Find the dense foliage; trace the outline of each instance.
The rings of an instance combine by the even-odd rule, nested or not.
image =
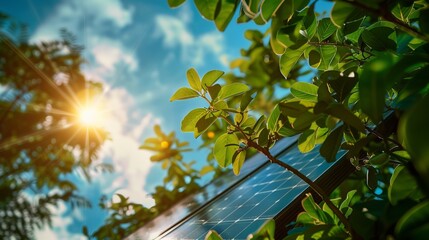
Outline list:
[[[353,202],[353,210],[341,206],[337,200],[327,201],[323,204],[333,203],[342,213],[338,214],[334,207],[315,206],[308,197],[302,202],[306,213],[300,215],[296,222],[297,228],[289,238],[299,238],[300,233],[314,238],[329,237],[345,238],[345,234],[352,234],[367,239],[393,237],[399,239],[407,238],[424,239],[428,230],[428,172],[429,168],[427,130],[425,126],[429,120],[425,106],[429,103],[428,90],[429,82],[427,78],[429,58],[428,1],[335,1],[329,17],[315,12],[315,2],[287,0],[271,1],[234,1],[222,0],[214,1],[194,0],[195,4],[203,17],[214,22],[221,32],[225,29],[238,9],[239,13],[238,22],[253,21],[257,24],[271,24],[267,34],[271,53],[249,55],[247,61],[257,64],[251,66],[245,61],[234,61],[231,66],[240,68],[244,74],[234,78],[228,77],[220,84],[216,83],[223,73],[211,70],[200,79],[194,69],[190,69],[187,76],[189,87],[180,88],[169,100],[179,100],[200,97],[206,100],[207,107],[194,109],[182,120],[182,130],[193,132],[196,138],[221,119],[227,130],[217,137],[213,153],[220,166],[233,166],[234,172],[238,174],[245,159],[246,149],[254,148],[263,153],[273,162],[279,164],[269,153],[270,147],[280,138],[299,134],[298,146],[301,152],[311,151],[317,144],[321,144],[320,153],[328,162],[334,161],[337,152],[341,149],[348,150],[347,156],[358,171],[333,194],[343,197],[348,205]],[[253,93],[249,88],[272,89],[278,80],[280,86],[290,86],[290,94],[273,106],[265,117],[256,104],[251,105]],[[298,64],[304,62],[318,72],[311,82],[290,82],[292,69]],[[264,35],[249,30],[245,35],[252,39],[262,39]],[[280,68],[281,77],[263,74]],[[169,1],[170,6],[178,7],[183,1]],[[332,220],[342,215],[348,218],[347,222]],[[224,101],[237,95],[241,101]],[[382,131],[374,127],[389,124]],[[207,238],[218,237],[215,232]],[[352,229],[347,227],[349,221]]]
[[[26,239],[33,238],[34,230],[50,223],[52,218],[52,210],[61,202],[67,203],[73,207],[78,206],[86,207],[90,205],[86,198],[79,195],[79,189],[69,178],[70,174],[78,169],[88,176],[89,169],[110,170],[110,166],[92,161],[96,158],[99,147],[106,138],[106,134],[102,130],[84,128],[76,123],[76,106],[83,103],[77,102],[74,94],[98,91],[101,86],[86,80],[79,69],[83,61],[80,56],[80,48],[73,43],[73,37],[65,31],[62,32],[63,39],[59,41],[45,42],[38,44],[28,43],[25,27],[9,20],[8,16],[0,15],[0,84],[1,88],[0,105],[0,229],[0,239]]]

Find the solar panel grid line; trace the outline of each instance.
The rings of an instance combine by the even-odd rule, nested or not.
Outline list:
[[[246,161],[246,163],[243,167],[240,176],[234,176],[237,180],[232,184],[226,187],[222,192],[226,192],[236,184],[240,182],[245,180],[251,174],[256,171],[263,165],[267,164],[268,162],[265,157],[258,153],[257,155]],[[272,149],[273,154],[277,154],[287,149],[295,143],[298,137],[292,137],[280,140]],[[154,238],[158,239],[173,229],[178,225],[185,221],[196,212],[205,206],[202,205],[195,209],[192,209],[192,212],[183,217],[181,217],[172,225],[160,233],[156,233],[157,237]],[[127,239],[153,239],[151,232],[151,228],[146,227],[144,226],[133,234],[127,237]],[[217,199],[217,196],[222,195],[222,193],[220,193],[205,203],[208,203]],[[262,157],[266,160],[261,160]]]
[[[271,197],[270,195],[277,192],[269,188],[270,183],[274,183],[276,179],[284,179],[297,178],[301,181],[299,178],[293,175],[287,171],[278,166],[272,167],[263,165],[258,171],[254,173],[250,176],[248,181],[240,184],[241,185],[246,185],[252,187],[258,186],[261,184],[254,184],[255,181],[261,183],[265,183],[265,186],[258,190],[257,194],[253,195],[261,195],[263,196],[257,199],[253,197],[245,201],[245,203],[256,199],[255,204],[259,203],[263,200]],[[270,208],[265,209],[258,208],[259,212],[252,214],[248,214],[255,210],[255,205],[251,208],[246,210],[246,212],[240,212],[244,217],[249,215],[253,219],[269,219],[275,217],[275,214],[281,211],[281,209],[276,211],[270,211]],[[219,223],[223,225],[226,223],[222,219],[233,213],[230,213],[226,215],[222,215],[222,211],[225,211],[227,205],[222,205],[225,207],[216,210],[220,211],[211,217],[218,222],[210,222],[209,226],[212,227],[209,229],[214,229],[221,233],[227,231],[223,227],[219,227]],[[301,169],[305,169],[308,170],[308,175],[311,176],[311,174],[316,173],[317,167],[313,167],[316,166],[320,166],[320,163],[312,167],[310,166],[316,158],[318,154],[310,154],[303,155],[309,159],[305,164],[301,164]],[[296,194],[302,193],[308,189],[308,186],[302,182],[301,185],[296,185],[289,188],[290,189],[294,189],[294,195],[288,200],[296,198]],[[200,235],[194,234],[200,230],[196,230],[190,233],[184,233],[183,238],[186,239],[190,237],[195,239],[204,238],[205,235],[202,232]],[[179,236],[182,234],[180,230],[181,226],[179,226],[179,231],[175,233],[173,231],[172,235],[166,235],[167,239],[170,236],[174,237],[178,239],[183,239]],[[235,191],[243,191],[243,189],[246,189],[246,186],[241,186],[233,189],[229,192],[223,194],[230,194]],[[296,149],[291,152],[301,158],[304,157]],[[278,206],[284,207],[286,203],[277,204],[281,202],[276,200],[274,201]],[[295,158],[287,155],[287,160],[292,160]],[[196,215],[192,216],[194,220],[199,217],[197,213]],[[264,217],[263,214],[268,212],[270,215]],[[277,168],[277,172],[272,170],[272,168]],[[270,181],[264,180],[268,177],[272,177],[268,180]],[[229,236],[222,236],[228,240]],[[291,175],[285,178],[284,174]],[[268,171],[271,171],[271,174],[267,174]],[[190,224],[192,220],[189,220],[188,224]],[[249,191],[247,191],[242,194],[245,194]],[[192,223],[198,223],[196,221]],[[204,229],[208,231],[206,227]],[[327,167],[325,165],[325,170]],[[229,228],[233,226],[228,226]],[[266,190],[265,192],[262,190]],[[234,238],[233,236],[230,238]]]

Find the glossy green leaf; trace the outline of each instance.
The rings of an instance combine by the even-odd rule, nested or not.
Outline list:
[[[183,119],[181,123],[181,130],[184,132],[194,132],[195,127],[198,120],[207,113],[207,110],[203,108],[198,108],[190,111]]]
[[[389,155],[386,153],[380,153],[370,158],[369,161],[373,166],[380,166],[384,165],[389,162]]]
[[[311,194],[307,194],[307,195],[301,202],[304,209],[311,217],[317,220],[321,223],[325,223],[330,224],[328,223],[333,223],[333,220],[331,216],[330,216],[321,209],[319,205],[315,202]]]
[[[181,100],[193,98],[198,97],[199,95],[197,92],[189,88],[183,87],[177,90],[170,99],[170,102],[177,100]]]
[[[419,191],[418,188],[417,181],[404,166],[399,166],[395,168],[395,169],[390,180],[390,185],[388,189],[388,198],[392,205],[396,205],[400,200],[410,197],[412,195],[418,195],[417,191]]]
[[[289,74],[292,69],[302,56],[304,52],[308,47],[308,45],[304,45],[299,48],[295,50],[290,48],[286,49],[285,53],[280,57],[280,68],[281,72],[286,79],[287,79]]]
[[[237,2],[239,1],[235,0],[220,0],[220,9],[218,14],[215,19],[215,24],[218,30],[220,31],[224,31],[230,22],[233,16],[238,5]]]
[[[179,6],[185,2],[187,0],[168,0],[168,3],[169,7],[174,8]]]
[[[232,162],[232,157],[233,159],[234,154],[238,148],[239,141],[236,135],[232,134],[225,133],[218,137],[218,138],[215,143],[213,150],[213,154],[214,154],[216,160],[221,167],[225,167],[229,166]]]
[[[385,79],[388,73],[396,61],[396,58],[389,54],[384,54],[365,63],[363,67],[361,72],[358,74],[359,78],[359,100],[360,106],[363,112],[370,117],[370,118],[374,123],[378,123],[382,118],[383,111],[385,106],[385,96],[387,91],[388,81],[391,79]]]
[[[239,175],[240,172],[243,164],[245,160],[246,155],[246,151],[239,151],[236,157],[233,157],[233,172],[235,175]]]
[[[249,88],[246,84],[240,83],[233,83],[226,85],[222,86],[222,87],[218,95],[219,98],[222,99],[227,99],[227,98],[242,94],[243,93],[249,90]]]
[[[429,201],[425,201],[415,206],[407,212],[401,217],[396,225],[395,229],[395,233],[398,235],[398,239],[425,239],[428,237],[429,227]]]
[[[375,50],[381,51],[392,50],[396,50],[396,42],[390,38],[389,37],[393,32],[394,34],[394,29],[388,27],[380,26],[382,27],[378,27],[368,30],[364,30],[361,35],[363,41],[370,47]]]
[[[200,136],[203,133],[217,120],[217,116],[216,116],[212,113],[208,112],[210,113],[208,113],[204,115],[196,122],[194,130],[194,137],[196,138]]]
[[[249,91],[245,93],[242,97],[240,104],[240,109],[241,111],[245,111],[248,106],[253,99],[252,95],[255,93],[253,91]]]
[[[267,121],[267,128],[272,131],[276,131],[277,129],[277,122],[280,116],[280,110],[278,105],[276,105],[272,111]]]
[[[305,153],[309,152],[314,149],[316,142],[316,133],[314,129],[308,129],[301,134],[298,139],[298,150],[299,148],[300,152]]]
[[[216,16],[218,4],[221,2],[218,0],[194,0],[194,2],[198,10],[201,14],[204,17],[208,20],[214,20]]]
[[[293,121],[292,126],[294,130],[302,131],[310,127],[312,123],[316,121],[320,116],[309,112],[305,112],[296,117],[295,121]]]
[[[400,140],[411,155],[411,159],[417,171],[424,180],[429,184],[429,137],[429,128],[427,125],[429,122],[429,115],[427,110],[429,105],[429,94],[424,97],[419,101],[410,109],[406,113],[404,117],[400,121],[398,129],[398,132]]]
[[[338,128],[331,132],[321,146],[320,151],[321,156],[323,156],[327,162],[332,162],[336,160],[336,156],[338,151],[340,148],[343,136],[343,127],[338,127]]]
[[[337,53],[337,48],[336,46],[328,45],[324,45],[319,47],[320,56],[321,60],[319,65],[318,68],[320,70],[327,70],[332,69],[332,67],[334,64],[335,57]]]
[[[342,28],[347,21],[351,14],[355,11],[356,7],[352,5],[345,2],[338,1],[337,3],[336,1],[331,11],[331,16],[330,16],[332,21],[338,28]]]
[[[354,88],[358,81],[358,79],[354,77],[338,76],[340,77],[328,81],[329,86],[334,90],[334,94],[333,96],[338,102],[342,102],[348,97],[352,90]]]
[[[284,0],[273,0],[269,1],[264,1],[262,2],[261,11],[262,17],[265,22],[267,22],[271,17],[280,7]]]
[[[319,41],[323,41],[330,37],[337,29],[335,25],[332,23],[330,18],[324,18],[319,21],[317,29],[317,34],[319,38]]]
[[[377,172],[375,168],[371,166],[369,166],[367,167],[366,176],[366,183],[369,189],[374,190],[378,187],[378,185]]]
[[[317,98],[318,96],[317,91],[318,93],[318,87],[315,85],[310,83],[302,82],[295,82],[291,87],[291,91],[292,95],[299,99],[304,100],[315,102],[317,102]]]
[[[203,87],[205,87],[212,86],[219,78],[223,76],[224,72],[223,71],[215,70],[211,70],[204,75],[202,79],[202,83]]]
[[[346,216],[347,218],[352,212],[348,209],[351,209],[350,206],[352,200],[357,191],[358,190],[352,190],[348,192],[346,198],[341,204],[339,208]]]
[[[355,115],[347,108],[343,105],[338,103],[333,103],[329,105],[329,107],[324,111],[327,113],[343,121],[347,124],[362,132],[365,132],[365,126],[361,119]]]
[[[201,92],[202,89],[201,82],[200,78],[198,74],[194,68],[190,68],[187,72],[187,78],[188,82],[192,89],[193,89],[198,92]]]
[[[205,237],[205,240],[223,240],[223,238],[214,230],[209,230]]]

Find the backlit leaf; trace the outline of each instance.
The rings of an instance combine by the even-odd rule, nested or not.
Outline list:
[[[171,8],[174,8],[179,6],[185,2],[187,0],[168,0],[168,3]]]
[[[224,73],[223,71],[215,70],[211,70],[204,75],[202,79],[202,83],[203,87],[210,86],[212,86]]]
[[[220,167],[225,167],[229,166],[232,162],[232,158],[235,152],[238,148],[239,141],[236,135],[232,134],[225,133],[218,137],[218,138],[215,143],[213,150],[213,153]]]
[[[317,29],[317,33],[319,37],[319,41],[323,41],[328,38],[337,30],[335,25],[331,22],[330,18],[324,18],[320,20]]]
[[[246,155],[246,151],[240,151],[234,159],[233,157],[233,172],[235,175],[239,175],[241,168],[245,160]]]
[[[323,156],[327,162],[332,162],[336,160],[336,155],[341,145],[343,133],[343,127],[338,127],[338,128],[331,132],[321,146],[320,151],[321,156]]]
[[[316,142],[316,134],[315,130],[311,129],[308,129],[302,133],[298,139],[298,150],[299,148],[300,152],[305,153],[309,152],[314,149]]]
[[[299,48],[295,50],[290,48],[287,48],[284,53],[280,58],[280,68],[281,72],[286,79],[287,79],[290,72],[295,65],[299,60],[308,46],[309,45],[304,45]]]
[[[233,83],[226,85],[222,86],[222,87],[218,95],[219,98],[222,99],[226,99],[233,96],[239,95],[249,90],[249,88],[246,84],[240,83]]]
[[[216,16],[217,10],[218,5],[220,1],[218,0],[194,0],[194,2],[198,10],[201,14],[204,17],[208,20],[214,20]]]
[[[194,137],[196,138],[198,137],[208,129],[217,119],[217,117],[212,113],[208,113],[204,115],[196,122],[194,130]]]
[[[202,90],[200,77],[194,68],[190,68],[187,72],[187,78],[188,82],[192,89],[193,89],[199,92]]]
[[[216,17],[215,20],[215,24],[218,30],[220,31],[224,31],[228,25],[234,15],[237,5],[237,0],[220,0],[220,8],[219,13]]]
[[[189,88],[183,87],[177,90],[170,99],[170,102],[177,100],[181,100],[193,98],[198,97],[199,95],[197,92]]]
[[[198,109],[194,109],[187,114],[183,119],[181,123],[181,130],[184,132],[193,132],[195,128],[195,126],[197,122],[201,117],[207,113],[207,110],[203,108],[196,108]]]
[[[291,93],[297,98],[302,100],[306,100],[314,102],[317,102],[317,98],[318,94],[317,95],[318,89],[319,88],[315,85],[310,83],[302,82],[295,82],[291,87]]]

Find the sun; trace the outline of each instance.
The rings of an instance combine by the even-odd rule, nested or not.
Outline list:
[[[79,115],[79,123],[85,126],[95,126],[100,123],[101,117],[100,111],[94,106],[85,106],[80,109],[79,110],[78,117]]]

